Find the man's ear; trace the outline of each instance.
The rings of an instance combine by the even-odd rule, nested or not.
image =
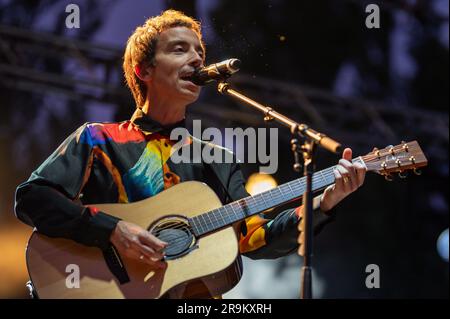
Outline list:
[[[148,67],[143,66],[145,65],[137,65],[134,67],[134,71],[136,75],[140,80],[144,81],[148,81],[151,79],[152,73],[152,68],[148,66]]]

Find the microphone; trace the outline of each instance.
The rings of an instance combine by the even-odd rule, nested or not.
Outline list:
[[[231,75],[239,70],[241,63],[239,59],[232,58],[218,63],[212,64],[208,66],[198,69],[193,73],[190,79],[194,84],[202,86],[210,82],[217,80],[223,80],[231,76]]]

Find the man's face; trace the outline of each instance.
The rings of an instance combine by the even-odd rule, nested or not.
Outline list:
[[[150,81],[147,82],[147,88],[152,98],[177,103],[189,104],[197,100],[200,92],[200,87],[187,80],[196,68],[203,66],[204,53],[199,39],[195,32],[185,27],[175,27],[163,31],[159,36],[155,52],[154,65],[150,69],[151,74]]]

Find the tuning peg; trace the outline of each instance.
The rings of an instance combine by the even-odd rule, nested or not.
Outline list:
[[[372,151],[378,158],[379,160],[380,158],[380,150],[376,147],[374,147]]]
[[[389,174],[385,174],[384,176],[385,180],[390,182],[393,181],[393,177]]]
[[[408,144],[404,141],[401,142],[403,150],[406,152],[410,151],[409,150]]]
[[[389,148],[389,152],[390,154],[395,155],[394,146],[393,145],[389,145],[385,148]]]
[[[406,173],[408,172],[402,172],[402,171],[398,173],[398,176],[403,179],[406,178],[408,174]]]
[[[422,173],[422,171],[415,168],[414,169],[413,171],[415,175],[421,175]]]

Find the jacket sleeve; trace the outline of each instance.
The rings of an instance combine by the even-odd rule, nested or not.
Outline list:
[[[33,227],[42,234],[52,237],[60,237],[74,240],[79,243],[89,246],[95,246],[105,250],[109,245],[109,238],[119,219],[98,211],[94,208],[75,203],[84,185],[89,177],[93,158],[93,145],[87,124],[85,124],[67,138],[50,157],[46,159],[27,181],[18,186],[15,196],[15,215],[23,222]]]
[[[301,220],[303,208],[302,206],[296,209],[292,209],[284,210],[272,219],[265,218],[262,214],[252,216],[248,218],[242,223],[241,234],[239,242],[240,253],[252,259],[273,259],[287,255],[297,250],[299,246],[297,242],[299,234],[298,231],[298,224]],[[245,180],[242,174],[239,163],[235,163],[231,167],[228,186],[228,191],[233,201],[249,196],[245,188]],[[313,219],[314,233],[316,235],[321,231],[323,227],[335,218],[335,214],[330,212],[325,213],[320,210],[320,201],[316,200]]]

